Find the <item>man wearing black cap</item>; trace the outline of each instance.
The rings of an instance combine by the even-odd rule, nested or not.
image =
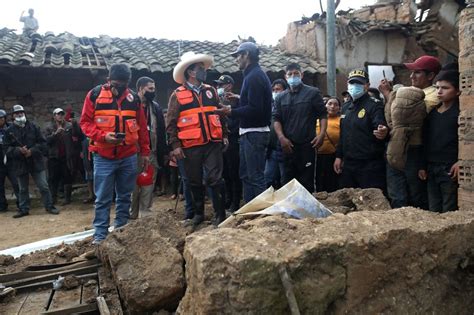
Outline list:
[[[266,147],[268,143],[270,130],[272,103],[272,92],[271,83],[268,77],[258,64],[259,60],[259,49],[253,42],[243,42],[232,55],[236,60],[240,68],[243,72],[244,76],[240,97],[239,106],[234,109],[228,106],[217,111],[240,120],[240,127],[239,131],[240,137],[240,177],[243,183],[244,201],[248,202],[265,190],[266,186],[264,178],[264,174],[266,153]]]
[[[28,215],[30,209],[29,184],[29,177],[32,176],[40,192],[45,210],[52,214],[59,214],[59,210],[53,205],[52,197],[47,182],[45,166],[43,158],[46,154],[46,141],[41,132],[39,127],[27,120],[23,106],[19,105],[14,105],[12,115],[14,120],[12,125],[6,130],[4,140],[4,147],[6,151],[7,160],[12,161],[12,165],[18,180],[19,186],[19,211],[12,217],[19,218]]]
[[[132,192],[134,188],[137,175],[137,152],[141,158],[141,168],[146,169],[149,162],[150,146],[145,113],[138,96],[127,87],[131,77],[131,72],[126,64],[113,64],[110,69],[107,83],[93,88],[86,96],[80,121],[80,125],[85,135],[90,138],[89,150],[93,152],[94,174],[94,189],[96,193],[93,243],[97,244],[104,240],[108,234],[110,210],[114,193],[116,193],[115,228],[121,227],[128,223]]]
[[[239,177],[239,167],[240,163],[239,154],[239,120],[231,116],[227,117],[228,137],[229,143],[224,153],[224,163],[223,176],[225,183],[225,208],[233,212],[239,209],[242,187],[242,183]],[[234,81],[232,77],[228,75],[221,75],[218,80],[213,81],[217,84],[217,89],[220,100],[223,105],[230,105],[232,109],[238,107],[239,95],[232,92]]]
[[[12,166],[12,161],[5,158],[3,147],[3,142],[6,131],[9,126],[6,120],[7,118],[7,114],[4,109],[0,109],[0,212],[6,212],[8,209],[8,204],[5,195],[5,180],[7,176],[13,188],[16,199],[18,208],[19,202],[19,190],[18,183],[14,169]]]
[[[374,98],[370,97],[367,92],[369,85],[369,80],[367,72],[361,69],[350,71],[348,78],[348,91],[351,96],[352,100],[344,105],[343,115],[341,115],[341,134],[340,141],[337,146],[336,155],[336,159],[334,163],[334,170],[337,174],[341,174],[340,182],[340,186],[346,188],[378,188],[385,190],[385,181],[384,140],[387,135],[388,129],[384,117],[384,109],[382,103]]]

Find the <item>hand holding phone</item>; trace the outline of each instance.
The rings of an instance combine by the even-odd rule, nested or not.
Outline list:
[[[124,133],[115,133],[115,138],[120,139],[125,139],[125,135],[127,134]]]

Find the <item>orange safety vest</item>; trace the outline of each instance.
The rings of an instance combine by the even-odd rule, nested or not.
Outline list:
[[[178,137],[180,140],[183,148],[187,148],[206,144],[210,142],[222,142],[223,136],[222,125],[218,114],[214,114],[219,102],[215,89],[208,85],[203,85],[199,95],[183,86],[180,86],[176,91],[177,100],[180,105],[177,125],[178,129]]]
[[[113,96],[112,92],[107,85],[103,85],[100,89],[99,93],[95,100],[94,122],[98,129],[108,132],[125,133],[125,141],[121,145],[132,145],[138,143],[138,131],[140,128],[137,122],[137,114],[140,104],[138,97],[128,91],[128,94],[119,104]],[[116,145],[104,142],[95,142],[91,145],[100,148],[110,148],[116,146]]]

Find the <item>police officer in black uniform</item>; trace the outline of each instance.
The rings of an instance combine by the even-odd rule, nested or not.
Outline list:
[[[348,92],[350,93],[352,100],[344,104],[341,117],[341,136],[336,152],[336,159],[334,163],[334,169],[336,173],[341,174],[339,185],[344,188],[379,188],[385,191],[386,183],[384,154],[385,140],[388,130],[384,116],[384,108],[382,102],[370,96],[367,92],[369,86],[369,78],[367,72],[361,69],[350,71],[348,78]]]

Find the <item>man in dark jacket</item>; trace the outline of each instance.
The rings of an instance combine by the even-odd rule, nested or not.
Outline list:
[[[274,115],[275,122],[274,127],[284,153],[285,176],[283,181],[286,184],[295,177],[310,193],[314,192],[314,176],[316,153],[317,148],[322,145],[327,126],[327,112],[322,98],[319,89],[303,84],[302,80],[303,74],[300,65],[292,63],[286,67],[286,78],[290,88],[281,93],[275,100],[276,111]],[[317,136],[315,128],[317,119],[320,119],[321,129],[321,133]]]
[[[239,177],[239,167],[240,163],[239,158],[239,121],[234,117],[228,117],[226,122],[229,132],[229,144],[224,153],[224,166],[223,175],[225,182],[225,186],[226,190],[225,194],[226,200],[225,204],[227,209],[231,212],[234,212],[240,208],[240,202],[242,190],[242,183]],[[214,81],[217,85],[218,89],[217,89],[220,100],[223,105],[230,105],[232,109],[238,107],[239,95],[233,93],[232,90],[234,85],[234,81],[232,77],[228,75],[223,75],[219,77],[219,79]]]
[[[164,167],[164,156],[170,154],[167,151],[165,124],[163,113],[159,104],[154,101],[155,97],[155,84],[154,80],[148,77],[142,77],[137,80],[136,87],[137,93],[144,108],[147,121],[147,128],[149,133],[151,154],[150,155],[150,163],[154,170],[153,175],[153,184],[148,186],[143,187],[136,185],[132,196],[132,200],[130,217],[133,219],[137,218],[140,212],[144,216],[151,214],[151,210],[154,184],[156,180],[158,170]],[[139,167],[138,172],[144,171]]]
[[[352,99],[348,102],[344,104],[341,119],[341,136],[336,151],[336,159],[334,163],[334,170],[337,174],[341,174],[340,182],[340,186],[344,188],[378,188],[385,190],[386,186],[384,152],[385,144],[384,140],[388,132],[384,116],[384,108],[382,103],[374,98],[370,97],[367,92],[369,85],[369,77],[365,70],[358,69],[349,73],[348,82],[348,90]]]
[[[72,125],[71,123],[65,120],[65,113],[60,107],[53,110],[53,119],[47,126],[45,130],[45,136],[48,149],[48,172],[50,184],[50,189],[54,204],[56,203],[59,184],[61,180],[64,185],[64,201],[61,205],[66,205],[71,203],[72,186],[73,154]]]
[[[53,205],[52,198],[48,185],[46,177],[45,164],[43,159],[46,152],[46,141],[41,133],[40,128],[33,123],[27,120],[25,114],[23,106],[19,105],[13,105],[13,123],[6,131],[4,138],[4,147],[7,157],[12,163],[14,171],[17,175],[19,186],[19,211],[12,217],[19,218],[28,215],[30,208],[30,202],[28,186],[29,186],[29,176],[32,176],[40,192],[45,210],[52,214],[59,214],[59,210]]]
[[[244,75],[239,104],[238,108],[232,108],[228,106],[217,111],[240,120],[240,127],[239,131],[240,137],[240,174],[243,184],[243,189],[244,201],[248,202],[264,191],[266,187],[264,176],[266,153],[266,147],[268,143],[270,130],[272,105],[272,92],[271,83],[268,77],[259,65],[259,49],[253,42],[243,42],[232,55],[236,60]]]
[[[16,198],[17,208],[19,204],[19,191],[18,182],[14,170],[12,166],[12,162],[6,159],[3,149],[3,141],[6,131],[9,126],[6,121],[7,114],[4,110],[0,110],[0,212],[6,212],[8,209],[8,205],[5,194],[5,180],[7,176],[13,188]]]

